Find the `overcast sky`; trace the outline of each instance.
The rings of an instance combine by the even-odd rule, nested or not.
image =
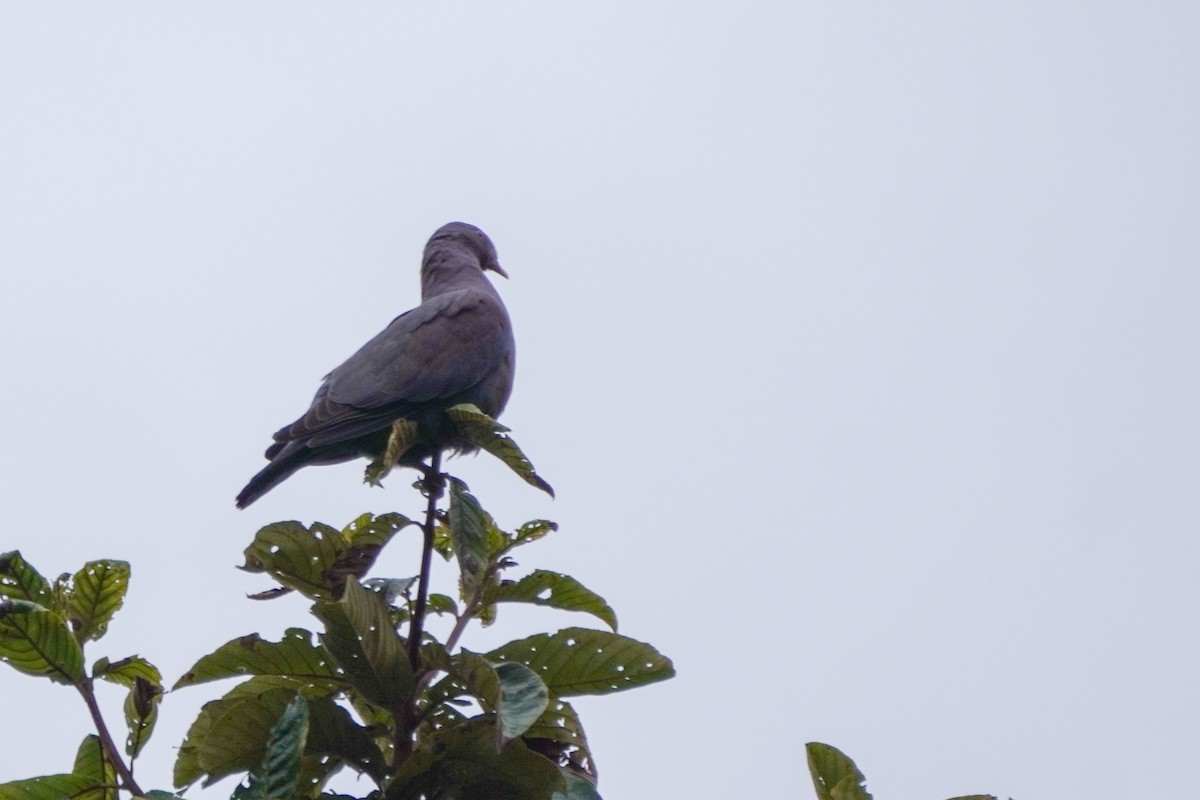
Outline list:
[[[1193,3],[487,2],[5,4],[0,11],[0,339],[6,376],[1,551],[16,548],[51,577],[99,556],[131,560],[135,572],[126,605],[90,658],[142,653],[174,681],[196,658],[236,635],[315,625],[299,597],[258,604],[243,597],[270,584],[234,569],[257,527],[282,518],[343,524],[362,511],[420,511],[405,474],[369,490],[357,464],[304,470],[244,513],[232,503],[276,429],[302,413],[322,376],[417,299],[420,249],[435,228],[457,218],[485,228],[512,278],[499,283],[518,336],[517,385],[504,420],[560,496],[551,502],[485,456],[449,463],[505,526],[549,516],[563,531],[523,555],[521,567],[568,571],[613,603],[625,634],[653,643],[676,661],[677,679],[622,695],[578,701],[609,800],[809,796],[802,744],[825,740],[856,758],[878,800],[937,800],[959,794],[1091,800],[1195,794],[1200,733],[1200,493],[1200,112],[1200,7]],[[66,770],[89,719],[72,691],[1,670],[0,781]],[[144,786],[167,788],[175,751],[199,706],[229,687],[206,685],[166,697],[156,735],[136,770]],[[540,609],[507,614],[471,648],[587,620]],[[390,547],[376,575],[413,574],[416,536]],[[104,704],[119,728],[122,694],[111,689]],[[188,797],[228,797],[231,782]]]

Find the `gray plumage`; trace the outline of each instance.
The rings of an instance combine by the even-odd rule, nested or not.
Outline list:
[[[243,509],[302,467],[312,464],[333,464],[361,457],[376,458],[384,452],[393,421],[407,419],[417,423],[417,441],[401,455],[398,464],[416,466],[436,450],[469,452],[475,448],[455,437],[444,410],[461,403],[472,403],[494,418],[502,412],[512,390],[515,350],[508,312],[484,271],[491,270],[508,277],[499,264],[494,244],[480,228],[454,221],[434,232],[425,249],[421,270],[422,304],[400,316],[324,379],[306,414],[274,434],[275,443],[265,452],[270,464],[253,477],[237,498],[237,506]]]

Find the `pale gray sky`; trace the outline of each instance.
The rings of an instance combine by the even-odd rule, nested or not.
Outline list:
[[[2,551],[16,547],[50,576],[104,555],[134,562],[132,592],[95,657],[142,653],[175,680],[197,657],[236,635],[315,624],[298,598],[258,605],[242,598],[267,584],[233,569],[257,526],[282,518],[343,524],[361,511],[419,510],[402,474],[380,492],[360,485],[361,465],[305,470],[241,514],[232,505],[276,428],[303,412],[321,376],[417,299],[419,250],[438,224],[461,218],[489,231],[513,280],[500,284],[518,335],[518,385],[504,419],[560,495],[553,503],[485,457],[450,463],[505,526],[544,515],[563,529],[521,564],[569,572],[611,600],[628,635],[652,642],[676,661],[678,679],[623,695],[579,701],[607,798],[807,796],[803,742],[825,740],[855,757],[879,800],[932,800],[975,791],[1033,798],[1105,800],[1194,793],[1199,736],[1200,343],[1200,8],[1193,3],[545,3],[496,1],[464,3],[5,4],[0,10],[0,338],[6,375]],[[70,690],[1,670],[0,780],[66,770],[89,721]],[[169,696],[138,776],[166,789],[175,750],[199,705],[224,689],[208,685]],[[542,610],[507,614],[474,647],[584,620]],[[392,547],[377,573],[411,575],[415,539]],[[119,726],[121,697],[114,689],[105,704]],[[191,797],[228,797],[229,783]]]

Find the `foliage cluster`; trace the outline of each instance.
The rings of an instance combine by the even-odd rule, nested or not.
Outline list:
[[[238,678],[240,683],[203,707],[178,751],[173,774],[176,790],[241,774],[236,800],[339,797],[325,789],[331,776],[347,768],[371,779],[373,800],[518,798],[597,799],[595,760],[570,697],[617,692],[672,677],[672,662],[649,645],[618,633],[617,614],[602,597],[568,575],[541,569],[511,579],[515,553],[558,529],[552,521],[533,520],[510,532],[500,528],[462,481],[440,473],[437,456],[416,486],[426,498],[423,522],[397,514],[363,515],[343,527],[285,521],[264,526],[245,550],[245,570],[270,576],[278,586],[255,596],[259,600],[297,592],[310,601],[316,629],[290,628],[275,640],[253,633],[235,638],[198,660],[170,689]],[[133,764],[152,734],[165,687],[157,667],[138,655],[85,665],[84,646],[101,638],[124,599],[130,576],[129,563],[112,560],[91,561],[75,574],[49,582],[16,551],[0,556],[0,659],[20,671],[74,687],[91,710],[97,733],[84,738],[72,772],[0,784],[0,800],[47,800],[66,797],[116,800],[122,791],[150,798],[174,797],[166,791],[144,791],[134,779]],[[458,646],[471,623],[492,624],[500,606],[514,602],[589,614],[601,628],[572,627],[519,639],[484,653]],[[503,427],[472,406],[449,411],[461,435],[500,458],[528,483],[553,494]],[[366,577],[379,554],[398,533],[414,527],[425,539],[420,573],[413,577]],[[126,746],[118,748],[96,704],[95,686],[103,680],[126,688]],[[458,565],[457,592],[429,592],[429,557],[435,552]],[[425,629],[428,615],[445,615],[454,623],[443,642]],[[378,482],[388,470],[377,462],[367,468],[367,481]]]
[[[516,579],[506,577],[517,565],[512,554],[558,529],[548,520],[533,520],[510,532],[500,528],[462,481],[440,473],[436,456],[418,487],[427,500],[423,522],[397,514],[363,515],[344,527],[283,521],[261,528],[245,551],[244,570],[269,576],[279,585],[254,596],[260,600],[297,592],[309,600],[318,629],[289,628],[275,641],[253,633],[232,639],[198,660],[170,690],[234,678],[242,682],[202,708],[178,751],[173,776],[176,790],[241,774],[232,800],[350,799],[326,789],[330,777],[347,768],[371,779],[370,800],[598,800],[596,767],[581,721],[567,698],[616,692],[670,678],[672,662],[649,645],[618,633],[617,614],[603,598],[570,576],[538,568]],[[0,800],[118,800],[122,792],[157,800],[179,797],[165,790],[144,791],[134,778],[133,765],[154,730],[165,687],[158,669],[143,657],[99,658],[87,670],[83,648],[100,639],[123,602],[130,578],[130,564],[115,560],[88,561],[78,572],[49,581],[16,551],[0,555],[0,659],[22,672],[71,686],[83,697],[97,730],[81,742],[71,772],[0,784]],[[515,640],[486,653],[474,652],[458,644],[471,623],[493,624],[499,606],[523,602],[592,616],[603,628],[572,627]],[[450,410],[462,434],[503,460],[528,483],[553,494],[503,427],[471,406]],[[849,759],[832,747],[812,742],[808,747],[809,766],[819,800],[869,800],[862,775]],[[380,552],[398,533],[419,528],[425,543],[419,575],[399,578],[366,577]],[[124,748],[117,747],[97,704],[95,689],[99,681],[126,689]],[[455,593],[429,593],[429,557],[435,552],[457,564],[460,579]],[[428,614],[446,615],[454,624],[443,642],[424,629]],[[369,465],[366,480],[377,483],[387,472],[386,464]]]

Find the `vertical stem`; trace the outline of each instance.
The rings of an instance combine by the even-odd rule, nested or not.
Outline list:
[[[136,797],[144,794],[134,779],[131,769],[126,765],[112,738],[104,721],[96,700],[90,678],[75,686],[83,697],[96,727],[105,755],[116,771],[122,784]]]
[[[436,521],[437,503],[442,494],[442,477],[440,473],[441,451],[435,450],[431,458],[431,464],[425,480],[428,502],[425,521],[422,527],[424,537],[418,592],[412,616],[408,646],[409,659],[415,672],[420,672],[420,649],[428,595],[428,586]]]
[[[443,492],[443,480],[440,470],[441,451],[435,450],[431,458],[431,463],[425,474],[424,482],[428,500],[425,520],[422,526],[423,536],[423,546],[417,596],[411,619],[407,650],[408,659],[415,674],[421,674],[420,648],[426,611],[433,544],[436,522],[437,503]],[[394,767],[404,763],[413,751],[413,737],[419,717],[417,703],[422,685],[416,682],[411,697],[403,701],[397,715],[397,723],[393,741],[395,752]]]

